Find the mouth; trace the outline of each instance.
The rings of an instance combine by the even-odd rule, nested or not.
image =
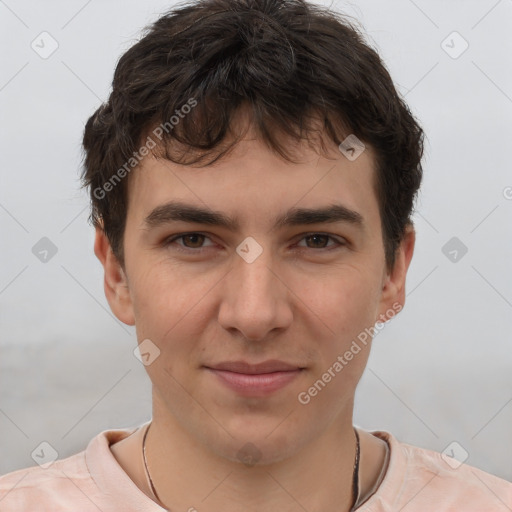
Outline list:
[[[300,366],[275,360],[271,360],[256,364],[250,364],[244,361],[239,361],[225,362],[211,366],[205,366],[204,368],[217,378],[219,383],[241,395],[254,397],[261,396],[265,396],[283,388],[297,378],[305,368]]]

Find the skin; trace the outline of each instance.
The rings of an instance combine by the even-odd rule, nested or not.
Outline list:
[[[392,308],[405,303],[405,278],[414,250],[415,232],[409,225],[391,273],[386,271],[380,216],[373,186],[374,156],[370,146],[354,161],[350,161],[332,144],[328,160],[304,144],[296,144],[295,154],[301,156],[301,164],[286,162],[264,145],[251,130],[227,157],[206,168],[182,166],[148,156],[130,177],[128,213],[124,238],[125,265],[122,269],[100,227],[96,231],[95,252],[103,265],[105,293],[113,313],[126,324],[135,325],[139,343],[148,338],[160,349],[160,354],[146,369],[153,385],[153,421],[145,444],[150,472],[161,501],[172,510],[240,511],[350,510],[355,446],[352,418],[355,389],[367,363],[371,341],[306,405],[299,403],[297,394],[308,390],[365,329],[384,319]],[[306,368],[288,385],[263,398],[239,396],[203,366],[241,359],[255,363],[274,358]],[[223,227],[175,222],[147,230],[143,220],[155,207],[175,199],[198,206],[210,208],[240,219],[240,231],[231,231]],[[286,227],[272,230],[274,217],[293,207],[316,208],[340,202],[364,216],[364,230],[343,222]],[[110,447],[119,463],[141,490],[151,497],[144,475],[141,459],[142,430]],[[361,430],[361,494],[377,480],[384,462],[385,442]],[[264,250],[254,262],[248,263],[234,251],[247,236],[253,237]],[[256,465],[243,465],[238,454],[249,442],[257,451]],[[166,244],[171,235],[198,232],[206,237],[180,239]],[[308,237],[316,233],[331,235],[333,239]]]

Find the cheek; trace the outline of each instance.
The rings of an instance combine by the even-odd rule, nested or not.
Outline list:
[[[149,338],[163,351],[174,356],[178,353],[192,350],[194,339],[199,339],[199,335],[203,330],[207,315],[203,308],[209,301],[205,300],[213,285],[204,279],[198,278],[194,279],[186,278],[179,270],[166,268],[157,265],[144,272],[140,270],[132,285],[133,305],[136,323],[137,335],[139,340]]]
[[[318,394],[317,406],[326,405],[331,402],[341,404],[350,398],[366,366],[371,346],[371,331],[378,306],[378,293],[376,293],[376,282],[370,273],[351,267],[323,279],[304,283],[305,288],[301,293],[306,305],[303,309],[303,313],[310,321],[309,331],[315,340],[316,363],[312,369],[308,385],[315,386],[311,391]]]
[[[197,366],[200,359],[200,342],[205,339],[206,323],[209,317],[205,308],[208,303],[207,296],[213,286],[204,279],[192,279],[184,277],[183,273],[174,269],[166,269],[161,266],[155,266],[145,272],[140,272],[136,283],[134,297],[134,308],[138,341],[149,339],[158,347],[159,355],[151,364],[145,367],[154,387],[167,402],[167,406],[177,414],[190,406],[190,395],[197,393],[198,382],[194,381],[195,373],[190,371]]]
[[[145,269],[138,269],[136,276],[132,283],[134,310],[140,321],[146,321],[147,317],[154,321],[165,321],[169,326],[180,321],[207,292],[209,288],[203,279],[185,277],[179,268],[175,268],[168,265],[154,264]]]
[[[344,278],[327,281],[321,286],[309,286],[305,311],[310,310],[308,316],[314,324],[310,328],[315,341],[315,355],[316,361],[297,398],[299,404],[325,421],[331,421],[352,403],[355,390],[368,361],[371,344],[371,332],[377,307],[376,295],[371,280],[354,271],[345,274]]]
[[[296,293],[305,307],[305,311],[309,311],[308,316],[319,324],[324,326],[325,336],[347,341],[348,337],[355,336],[366,327],[373,324],[378,305],[377,281],[371,273],[354,266],[350,267],[346,266],[337,272],[331,272],[327,275],[318,274],[309,278],[301,279],[301,283]]]

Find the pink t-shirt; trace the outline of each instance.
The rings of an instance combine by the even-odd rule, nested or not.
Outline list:
[[[108,447],[133,433],[136,429],[105,430],[91,440],[85,450],[62,460],[55,460],[47,469],[37,466],[15,471],[0,477],[0,512],[137,512],[161,512],[165,510],[143,493],[123,470]],[[399,442],[392,434],[373,430],[372,434],[386,441],[389,447],[389,461],[387,470],[375,493],[358,508],[357,512],[411,512],[415,511],[436,512],[512,512],[512,483],[465,464],[453,469],[439,453]]]

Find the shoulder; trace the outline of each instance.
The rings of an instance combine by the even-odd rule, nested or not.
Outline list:
[[[64,500],[64,496],[72,502],[78,504],[83,504],[85,495],[80,491],[84,488],[90,489],[91,485],[90,478],[85,462],[85,451],[83,451],[64,459],[55,461],[47,468],[36,466],[14,471],[0,477],[0,512],[15,511],[36,510],[50,510]],[[58,507],[53,510],[60,510]]]
[[[105,484],[107,474],[115,479],[123,481],[123,474],[109,449],[110,445],[130,435],[132,429],[105,430],[91,439],[85,450],[63,459],[58,459],[46,466],[35,466],[22,469],[0,476],[0,512],[26,512],[35,510],[42,511],[61,512],[73,509],[81,512],[98,511],[98,507],[105,493],[101,486]]]
[[[388,442],[390,449],[390,457],[387,472],[378,490],[372,498],[383,499],[391,506],[400,509],[407,506],[409,510],[435,510],[439,512],[448,511],[479,512],[483,510],[487,512],[504,512],[512,510],[512,483],[467,464],[458,462],[455,458],[430,450],[400,442],[388,432],[377,431],[372,433]]]

